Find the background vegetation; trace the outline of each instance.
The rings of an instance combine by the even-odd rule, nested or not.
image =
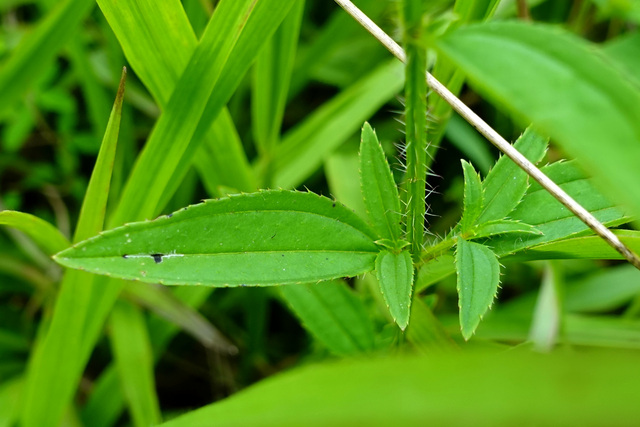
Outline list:
[[[512,423],[530,419],[539,423],[630,424],[638,417],[640,274],[534,184],[510,216],[545,232],[538,240],[504,236],[481,242],[498,254],[502,266],[497,300],[468,342],[461,335],[453,251],[449,247],[419,264],[410,324],[404,333],[394,324],[372,274],[328,282],[297,292],[295,287],[244,288],[168,287],[121,281],[61,268],[50,256],[105,229],[166,214],[204,199],[269,188],[305,189],[334,198],[363,216],[367,213],[360,191],[358,154],[362,124],[367,120],[376,131],[398,183],[404,181],[405,125],[422,120],[405,116],[405,106],[417,107],[418,82],[405,94],[405,68],[341,9],[329,0],[260,0],[248,18],[243,13],[250,1],[6,0],[0,4],[0,204],[0,330],[0,426],[95,425],[258,425],[415,424]],[[407,35],[399,1],[360,0],[356,4],[396,39],[422,52],[432,72],[508,140],[515,141],[531,123],[552,142],[533,154],[547,173],[639,252],[640,242],[633,219],[640,213],[640,35],[640,4],[634,0],[517,1],[426,1],[408,22],[421,30]],[[427,232],[423,247],[411,248],[417,255],[444,240],[461,218],[466,181],[459,159],[466,159],[486,178],[499,154],[433,94],[428,94],[427,117]],[[123,65],[128,69],[124,102],[117,93]]]

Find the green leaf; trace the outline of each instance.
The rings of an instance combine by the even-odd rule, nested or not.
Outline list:
[[[460,222],[460,233],[468,233],[476,224],[479,216],[482,211],[484,198],[482,185],[480,177],[471,164],[470,164],[464,160],[461,160],[464,176],[464,204],[462,218]]]
[[[514,233],[520,233],[538,235],[542,235],[542,233],[533,226],[522,222],[511,220],[498,220],[481,224],[473,230],[473,235],[469,237],[474,239],[487,237],[501,234]]]
[[[362,301],[341,281],[330,281],[324,283],[281,286],[280,290],[290,308],[301,321],[304,327],[335,355],[342,356],[352,355],[371,351],[374,346],[374,328],[373,323]]]
[[[485,198],[485,205],[479,219],[480,223],[496,220],[500,220],[508,216],[516,207],[526,193],[528,186],[528,175],[510,159],[503,154],[491,170],[483,182],[483,186]],[[541,160],[546,152],[548,139],[537,134],[529,127],[518,139],[513,147],[535,164]]]
[[[360,425],[373,426],[438,424],[451,425],[473,425],[479,423],[490,425],[511,425],[523,422],[539,425],[612,425],[625,424],[640,417],[637,396],[640,373],[637,367],[637,356],[633,353],[614,351],[587,352],[578,355],[568,352],[559,352],[545,355],[513,351],[497,353],[453,352],[437,355],[373,359],[312,365],[286,372],[241,391],[231,397],[196,410],[165,423],[162,427],[186,427],[210,425],[214,419],[217,426],[303,425],[308,426],[343,425]],[[474,397],[460,402],[460,393]],[[501,398],[497,403],[496,394],[487,390],[499,390]],[[383,384],[385,393],[379,392]]]
[[[560,337],[564,312],[563,307],[563,301],[564,279],[560,265],[556,262],[547,262],[534,311],[529,334],[529,339],[533,344],[535,349],[539,351],[549,352],[558,341]]]
[[[480,92],[527,123],[532,122],[540,131],[549,136],[590,171],[601,188],[607,188],[610,194],[633,209],[636,214],[640,214],[640,186],[622,184],[638,182],[640,177],[637,166],[640,162],[640,111],[640,89],[623,76],[620,71],[611,65],[595,46],[554,26],[535,25],[519,22],[495,22],[482,25],[473,25],[459,29],[437,42],[438,50],[461,67]]]
[[[40,426],[57,425],[62,417],[81,375],[81,368],[89,357],[89,348],[85,348],[86,344],[91,341],[88,337],[97,335],[100,322],[94,322],[106,313],[99,306],[106,307],[114,301],[119,291],[119,286],[103,289],[93,275],[78,271],[68,271],[64,276],[56,302],[54,313],[49,330],[36,347],[28,373],[21,420],[24,426]],[[117,143],[124,88],[124,71],[105,134],[83,203],[75,235],[75,241],[97,234],[103,226],[112,170]]]
[[[566,301],[565,307],[567,311],[576,312],[610,312],[617,309],[635,297],[640,294],[640,277],[637,269],[630,265],[620,265],[601,270],[573,283],[566,287],[565,297]]]
[[[166,105],[150,136],[142,153],[138,158],[122,195],[122,200],[127,200],[127,204],[120,204],[112,219],[111,224],[119,225],[128,220],[150,218],[154,216],[171,180],[182,158],[189,149],[190,143],[221,73],[247,19],[255,6],[255,2],[251,0],[233,1],[221,1],[216,10],[174,89],[176,96],[172,96]]]
[[[632,81],[636,86],[640,87],[640,76],[638,76],[637,71],[640,66],[640,32],[635,32],[629,33],[613,38],[603,45],[603,51],[620,66],[625,73],[625,77]]]
[[[456,271],[455,264],[455,257],[449,254],[444,254],[429,260],[422,265],[418,271],[416,282],[416,293],[420,293],[428,287],[436,283],[452,274]]]
[[[429,306],[417,297],[413,302],[411,312],[411,323],[408,327],[406,333],[407,340],[420,352],[424,354],[432,354],[437,351],[443,352],[452,350],[457,347],[440,322],[436,317]]]
[[[121,383],[131,411],[134,425],[139,427],[155,425],[161,422],[160,409],[155,390],[155,384],[153,372],[153,355],[144,317],[141,312],[129,303],[119,302],[114,307],[111,317],[111,325],[114,333],[110,334],[116,365]]]
[[[46,221],[27,213],[6,210],[0,212],[0,225],[4,225],[12,227],[26,234],[48,255],[53,255],[70,246],[70,243],[64,235],[55,227]]]
[[[491,246],[497,254],[503,255],[521,250],[525,248],[567,237],[580,232],[588,232],[587,226],[570,212],[538,184],[534,182],[529,189],[526,195],[510,216],[513,220],[520,221],[533,226],[543,234],[538,236],[530,234],[522,235],[509,234],[500,236],[491,240]],[[593,183],[577,165],[575,161],[555,163],[540,169],[578,202],[605,224],[619,224],[628,222],[628,216],[619,208],[615,206],[600,193]]]
[[[465,155],[468,156],[472,163],[476,165],[482,173],[486,175],[490,170],[493,163],[494,159],[486,141],[474,128],[458,115],[456,114],[449,119],[446,129],[446,136],[449,141]]]
[[[458,239],[455,259],[457,275],[457,286],[459,298],[460,320],[462,334],[466,341],[473,335],[481,319],[492,304],[498,289],[500,278],[500,266],[496,255],[486,246],[476,243]]]
[[[386,102],[390,100],[403,87],[402,66],[395,59],[381,65],[316,110],[310,117],[287,133],[278,147],[274,169],[274,187],[291,188],[299,185],[321,166],[323,160],[349,137]]]
[[[531,247],[526,250],[507,256],[509,260],[563,259],[581,258],[592,259],[624,259],[621,255],[611,247],[598,236],[588,236],[574,237],[537,245]],[[612,230],[626,246],[636,253],[640,252],[640,231],[630,230]]]
[[[403,331],[409,323],[414,271],[411,255],[408,251],[403,251],[398,254],[384,250],[379,253],[375,262],[376,276],[380,285],[380,289],[393,319]]]
[[[87,16],[94,6],[94,2],[90,0],[68,0],[56,4],[46,16],[40,21],[32,32],[24,36],[11,55],[2,65],[0,69],[0,112],[11,108],[19,97],[23,95],[36,80],[49,69],[48,64],[52,62],[61,49],[73,36],[83,20]]]
[[[258,193],[239,195],[195,205],[156,220],[130,224],[101,234],[56,255],[56,260],[65,266],[127,279],[137,279],[147,282],[169,284],[198,284],[210,286],[274,285],[292,283],[301,283],[357,275],[372,270],[377,248],[374,243],[375,235],[363,221],[347,208],[328,199],[311,193],[266,191]]]
[[[360,152],[360,179],[363,198],[371,221],[379,236],[395,242],[399,240],[401,231],[400,225],[401,221],[401,211],[398,191],[382,148],[374,131],[369,124],[365,123],[362,130],[362,136]]]

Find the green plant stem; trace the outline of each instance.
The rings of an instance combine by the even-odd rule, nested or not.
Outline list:
[[[406,155],[407,168],[406,179],[407,197],[406,201],[407,237],[410,243],[412,254],[417,257],[422,248],[424,229],[426,173],[427,169],[426,98],[427,88],[424,76],[426,72],[426,49],[419,43],[422,30],[422,2],[418,0],[405,0],[403,7],[404,31],[404,41],[407,58],[405,73],[406,81],[405,85]]]

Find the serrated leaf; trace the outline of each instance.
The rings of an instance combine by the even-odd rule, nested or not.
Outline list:
[[[308,193],[281,191],[265,191],[215,200],[185,208],[173,214],[150,221],[128,224],[85,241],[56,255],[55,259],[64,266],[117,277],[161,284],[223,286],[268,285],[311,282],[361,274],[373,269],[373,263],[378,250],[374,242],[376,234],[358,217],[345,207],[327,198]]]
[[[481,238],[495,235],[511,233],[520,233],[538,235],[542,235],[542,233],[533,226],[522,222],[511,220],[498,220],[480,224],[474,231],[473,238]]]
[[[481,181],[479,176],[471,164],[463,160],[461,160],[464,176],[464,190],[463,211],[462,218],[460,222],[460,232],[464,233],[471,230],[476,223],[479,216],[482,211],[483,205],[483,190]]]
[[[376,274],[382,294],[394,320],[403,331],[409,323],[414,270],[410,253],[404,250],[398,254],[387,251],[381,251],[376,258]]]
[[[473,335],[482,317],[490,307],[496,295],[499,283],[499,274],[500,266],[496,255],[487,247],[481,244],[458,239],[455,259],[457,274],[457,286],[459,298],[460,320],[462,334],[466,341]]]
[[[458,65],[468,76],[479,92],[495,101],[498,107],[506,108],[522,122],[535,124],[536,128],[550,137],[589,170],[602,188],[607,188],[611,196],[633,208],[635,213],[640,213],[640,186],[622,184],[638,182],[638,165],[640,161],[640,108],[640,90],[599,51],[598,47],[556,26],[516,22],[493,22],[488,24],[472,25],[458,29],[437,41],[439,51]]]
[[[522,201],[510,215],[511,219],[523,222],[534,226],[543,234],[539,236],[529,234],[520,236],[507,234],[491,239],[491,245],[495,252],[501,255],[509,254],[528,247],[564,238],[580,232],[588,232],[588,227],[557,201],[537,183],[533,183]],[[606,225],[617,224],[628,222],[628,217],[623,210],[617,207],[604,196],[585,173],[580,169],[575,161],[568,162],[558,162],[540,169],[579,203],[593,214],[600,221]]]
[[[362,136],[360,150],[360,179],[363,198],[372,224],[380,237],[396,242],[400,239],[401,208],[397,188],[383,150],[374,131],[366,121],[362,130]]]
[[[372,350],[374,345],[374,326],[362,301],[341,281],[332,281],[323,283],[282,286],[280,290],[288,304],[307,330],[313,335],[333,353],[340,356],[352,355]]]
[[[479,219],[479,223],[503,219],[513,211],[526,193],[528,185],[528,175],[510,159],[503,155],[496,163],[483,182],[485,204]],[[540,162],[546,151],[548,139],[541,136],[529,128],[515,142],[514,147],[528,159],[534,163]]]

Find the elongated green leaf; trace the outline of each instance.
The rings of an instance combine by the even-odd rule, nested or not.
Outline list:
[[[526,223],[510,220],[498,220],[480,224],[473,232],[473,236],[469,238],[481,238],[495,235],[511,233],[520,233],[538,235],[542,235],[542,233],[532,226]]]
[[[439,424],[452,425],[511,425],[524,422],[538,425],[623,424],[640,416],[637,395],[640,379],[636,354],[607,351],[582,354],[558,353],[547,355],[513,352],[504,352],[500,354],[448,353],[439,356],[390,358],[309,366],[283,374],[242,391],[232,397],[196,410],[166,423],[165,427],[209,426],[212,419],[219,426],[303,425],[307,426],[350,425],[378,426]],[[495,394],[486,390],[500,390],[501,398],[498,405]],[[474,397],[460,401],[461,394]],[[380,392],[380,385],[384,385],[385,393]],[[334,384],[342,384],[337,391]]]
[[[309,118],[286,134],[277,152],[274,167],[274,186],[288,188],[298,186],[312,173],[319,168],[325,158],[351,135],[382,105],[394,96],[401,89],[403,82],[401,64],[394,60],[381,65],[355,84],[346,89],[313,113]]]
[[[255,191],[257,187],[255,177],[247,159],[239,136],[228,110],[224,108],[214,122],[209,133],[199,148],[193,160],[203,183],[210,195],[220,197],[225,195],[221,188],[226,187],[245,192]]]
[[[577,158],[594,175],[594,179],[613,196],[633,209],[635,213],[640,213],[640,186],[623,184],[638,182],[640,178],[637,166],[640,162],[640,111],[640,90],[604,59],[594,46],[555,27],[503,22],[471,26],[459,29],[436,43],[440,51],[460,66],[480,91],[527,122],[533,122],[537,129],[550,136],[568,152]]]
[[[501,156],[483,182],[483,187],[485,194],[485,204],[479,220],[481,223],[494,220],[500,220],[508,216],[516,207],[526,192],[528,185],[528,175],[506,156]],[[514,148],[535,164],[540,161],[546,152],[548,139],[541,137],[529,127],[514,144]]]
[[[89,13],[93,7],[94,2],[90,0],[67,0],[57,4],[38,24],[35,30],[23,38],[0,70],[0,111],[11,108],[16,100],[25,92],[34,81],[48,69],[48,65],[54,58],[67,41],[71,39],[82,21]]]
[[[131,411],[134,424],[139,427],[159,424],[161,420],[160,410],[155,391],[155,383],[152,369],[144,369],[153,367],[153,356],[144,318],[141,312],[128,303],[120,302],[115,305],[111,318],[112,327],[120,332],[112,334],[112,345],[120,380]]]
[[[0,383],[0,427],[10,427],[16,424],[19,416],[20,401],[19,400],[23,388],[24,378],[20,376],[18,376],[7,381],[6,380]]]
[[[365,218],[367,213],[362,196],[361,186],[359,180],[359,156],[357,151],[339,150],[326,159],[324,164],[325,168],[324,170],[331,194],[339,201],[356,212],[360,216]]]
[[[570,284],[566,289],[566,310],[573,312],[603,312],[615,310],[632,299],[640,293],[640,274],[632,265],[621,265],[605,269],[586,277],[578,282]]]
[[[582,236],[564,239],[553,242],[536,245],[524,251],[508,256],[508,260],[562,259],[566,258],[609,259],[623,259],[621,255],[611,247],[598,236]],[[614,232],[620,239],[628,247],[636,253],[640,251],[640,231],[628,230],[614,230]]]
[[[12,227],[25,233],[48,255],[52,255],[62,250],[71,244],[59,230],[49,223],[28,213],[6,210],[0,212],[0,225],[4,225]]]
[[[119,225],[128,220],[150,218],[154,216],[158,205],[175,170],[188,147],[211,94],[233,47],[246,20],[255,5],[252,0],[232,1],[228,0],[219,4],[201,39],[174,90],[176,96],[171,97],[147,142],[147,146],[138,159],[122,195],[129,202],[120,205],[114,216],[112,224]],[[162,152],[156,151],[161,147],[165,148]]]
[[[464,177],[464,197],[463,202],[464,204],[462,218],[460,224],[461,229],[460,232],[465,233],[471,230],[476,223],[479,216],[483,208],[484,198],[483,189],[480,177],[471,164],[463,160],[462,162]]]
[[[167,284],[200,284],[210,286],[270,285],[307,282],[356,275],[373,269],[373,263],[376,253],[375,236],[365,223],[345,207],[315,194],[277,191],[267,191],[205,202],[150,222],[133,223],[104,233],[58,254],[55,259],[65,266],[117,277]]]
[[[111,112],[96,163],[82,205],[74,238],[74,243],[94,235],[99,231],[103,229],[107,202],[115,157],[121,118],[126,76],[126,69],[123,69],[121,78],[113,108]]]
[[[85,425],[91,425],[97,427],[108,427],[114,425],[124,408],[125,404],[114,363],[105,369],[100,377],[96,382],[93,390],[86,404],[83,408],[81,415]],[[155,361],[157,361],[170,340],[178,331],[178,327],[171,323],[167,323],[164,319],[157,316],[151,315],[149,321],[149,335],[153,347]],[[173,295],[188,306],[195,307],[203,303],[214,289],[205,287],[180,287],[174,289]]]
[[[491,247],[499,254],[503,255],[517,251],[527,247],[552,241],[567,237],[575,233],[586,232],[588,228],[562,205],[551,197],[538,183],[531,185],[527,194],[510,216],[514,220],[535,226],[543,234],[537,236],[532,234],[520,235],[509,234],[500,236],[491,240]],[[618,224],[628,222],[628,218],[620,208],[616,207],[595,188],[592,182],[577,165],[574,160],[570,162],[558,162],[541,169],[545,173],[583,206],[596,216],[601,222],[609,224]]]
[[[611,58],[620,65],[621,68],[626,72],[625,76],[636,84],[640,88],[640,76],[638,76],[637,71],[640,66],[640,33],[636,31],[632,33],[617,37],[612,39],[603,45],[603,51]]]
[[[205,318],[199,313],[176,297],[165,287],[158,285],[150,285],[134,282],[129,284],[125,290],[124,294],[166,320],[175,324],[198,340],[204,347],[214,349],[219,352],[229,354],[236,354],[239,350],[232,344]]]
[[[446,130],[446,136],[451,143],[470,159],[471,163],[475,164],[485,176],[491,169],[494,159],[487,145],[486,141],[474,128],[457,114],[450,117]]]
[[[403,331],[409,323],[414,272],[413,263],[409,252],[403,251],[397,254],[384,250],[379,253],[376,259],[376,276],[380,285],[381,291],[392,317]]]
[[[362,301],[341,281],[331,281],[325,283],[282,286],[280,290],[294,313],[301,321],[304,327],[334,354],[341,356],[352,355],[372,351],[374,344],[373,324]]]
[[[499,275],[500,267],[496,255],[486,246],[476,243],[458,239],[455,261],[457,274],[457,285],[459,300],[461,332],[466,341],[472,336],[482,317],[491,306],[496,295],[500,279]]]
[[[369,124],[365,123],[362,130],[362,137],[360,149],[360,179],[363,197],[369,216],[374,227],[380,237],[396,242],[400,239],[401,227],[401,211],[398,191],[382,148],[374,131]]]
[[[252,129],[257,146],[262,153],[271,153],[278,140],[290,81],[304,7],[304,1],[298,1],[291,10],[279,28],[268,42],[256,60],[253,79],[252,115],[253,121]]]
[[[98,332],[92,319],[101,318],[100,314],[106,315],[105,310],[115,299],[119,291],[118,287],[103,289],[93,275],[78,271],[70,271],[65,274],[55,306],[53,318],[48,331],[33,353],[30,369],[28,373],[21,420],[23,426],[57,426],[72,397],[76,384],[80,379],[82,368],[89,356],[89,350],[93,345],[85,348],[91,340],[83,334],[89,330],[89,336],[95,336]],[[106,205],[117,142],[124,88],[124,72],[97,160],[88,186],[75,235],[75,241],[97,234],[103,227]]]

